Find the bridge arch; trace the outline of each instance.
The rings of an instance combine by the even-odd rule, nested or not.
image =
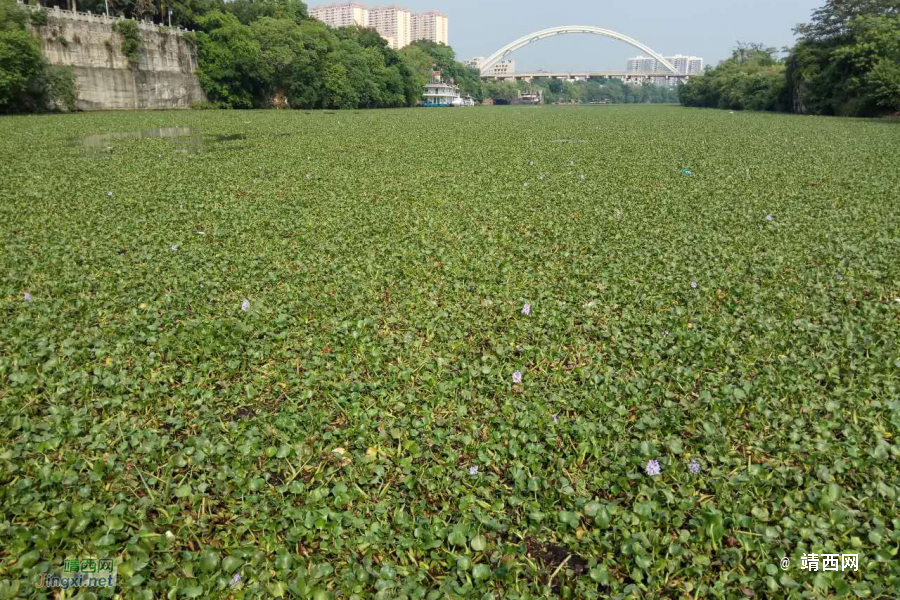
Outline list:
[[[505,46],[486,59],[480,66],[481,75],[487,75],[494,66],[508,55],[532,43],[554,36],[572,34],[592,34],[610,38],[624,42],[648,54],[674,74],[679,74],[674,66],[661,55],[642,43],[632,38],[611,30],[592,26],[561,26],[538,31],[522,37]]]

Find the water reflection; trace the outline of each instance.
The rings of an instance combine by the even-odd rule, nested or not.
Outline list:
[[[92,135],[72,141],[72,145],[80,147],[88,154],[100,154],[113,152],[118,143],[129,140],[152,139],[165,139],[169,141],[175,146],[176,152],[184,154],[199,154],[207,148],[211,149],[220,144],[247,139],[246,134],[227,134],[205,135],[188,127],[169,127],[136,131],[114,132]]]

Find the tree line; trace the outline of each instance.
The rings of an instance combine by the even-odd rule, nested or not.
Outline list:
[[[824,6],[813,13],[811,22],[796,26],[795,32],[800,38],[795,46],[782,52],[760,44],[740,44],[731,57],[680,88],[680,100],[683,105],[740,110],[776,111],[823,115],[854,116],[876,116],[900,111],[900,0],[828,0]]]

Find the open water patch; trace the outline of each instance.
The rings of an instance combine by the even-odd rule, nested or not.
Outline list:
[[[195,154],[222,149],[235,149],[232,142],[247,140],[247,135],[242,133],[226,134],[204,134],[197,130],[187,127],[166,127],[142,130],[119,132],[98,133],[72,140],[70,145],[77,147],[85,154],[94,155],[113,154],[127,144],[143,140],[165,140],[170,142],[174,147],[176,153],[183,154]],[[247,148],[243,144],[239,148]]]

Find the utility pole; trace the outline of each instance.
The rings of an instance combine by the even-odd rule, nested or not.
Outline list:
[[[168,12],[168,24],[171,29],[172,24],[171,26],[172,9],[169,9]]]
[[[109,9],[108,0],[105,0],[106,16],[109,17]]]

